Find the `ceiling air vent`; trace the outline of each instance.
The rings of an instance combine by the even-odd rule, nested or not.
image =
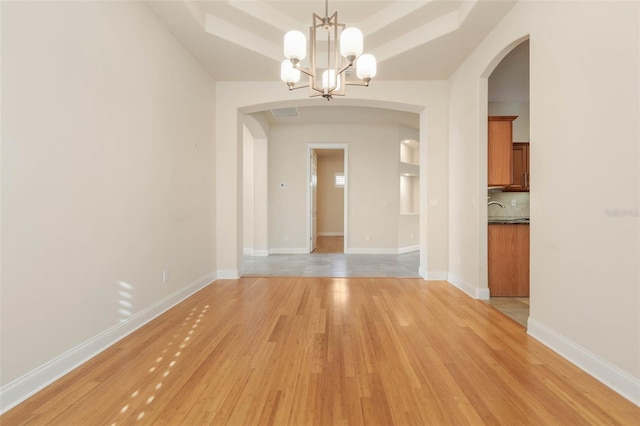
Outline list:
[[[284,108],[272,109],[271,111],[274,117],[280,118],[285,117],[299,117],[299,113],[297,108],[293,107],[289,107],[291,108]]]

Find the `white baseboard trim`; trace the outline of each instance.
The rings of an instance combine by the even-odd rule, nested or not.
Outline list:
[[[402,247],[397,249],[397,254],[401,254],[413,252],[421,250],[419,245],[414,245],[412,246]]]
[[[426,278],[428,274],[426,270],[421,266],[419,266],[418,273],[420,277],[426,280],[428,278]]]
[[[552,329],[530,317],[529,316],[528,321],[527,333],[531,336],[574,364],[610,388],[635,404],[640,406],[640,379],[634,377],[584,348]]]
[[[448,272],[444,271],[425,271],[426,276],[425,279],[428,280],[439,280],[444,281],[448,280]]]
[[[269,255],[269,250],[263,250],[248,248],[244,248],[243,251],[243,255],[247,256],[258,257],[265,257]]]
[[[317,235],[320,236],[339,236],[343,237],[345,233],[341,232],[318,232]]]
[[[346,254],[398,254],[398,248],[346,248]]]
[[[309,252],[307,248],[273,248],[269,249],[270,254],[309,254]]]
[[[217,270],[217,278],[220,279],[237,279],[241,276],[238,270]]]
[[[189,285],[160,300],[135,314],[126,320],[117,324],[83,343],[47,362],[34,370],[2,387],[0,391],[0,414],[2,414],[87,361],[187,298],[216,280],[215,274],[208,274]]]
[[[476,293],[475,291],[476,297],[474,298],[481,300],[489,300],[490,298],[490,292],[489,288],[476,288]]]
[[[490,296],[488,288],[477,288],[470,285],[459,278],[453,274],[448,273],[447,281],[456,287],[470,296],[475,299],[484,300],[489,300]]]

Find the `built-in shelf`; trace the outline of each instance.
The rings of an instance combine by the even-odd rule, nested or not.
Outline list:
[[[419,210],[419,177],[420,173],[419,158],[419,141],[407,139],[400,142],[400,162],[399,166],[400,182],[400,215],[407,215],[418,214]]]

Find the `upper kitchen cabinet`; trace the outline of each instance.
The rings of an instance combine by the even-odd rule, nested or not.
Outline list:
[[[517,116],[488,116],[488,186],[493,187],[506,187],[512,184],[513,170],[513,147],[512,134],[513,130],[512,125]]]
[[[529,172],[529,143],[519,142],[513,142],[512,161],[513,177],[511,185],[505,189],[505,191],[528,192],[529,190],[530,177]]]

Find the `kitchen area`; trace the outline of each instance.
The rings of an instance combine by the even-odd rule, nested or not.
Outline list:
[[[529,200],[529,142],[513,142],[513,124],[518,116],[488,116],[488,199],[487,203],[488,233],[488,283],[491,297],[488,303],[525,327],[529,312],[529,239],[530,229]]]
[[[510,51],[496,67],[488,79],[488,147],[487,232],[488,284],[490,295],[489,304],[526,328],[529,315],[530,238],[530,181],[529,82],[529,41],[525,40]]]

